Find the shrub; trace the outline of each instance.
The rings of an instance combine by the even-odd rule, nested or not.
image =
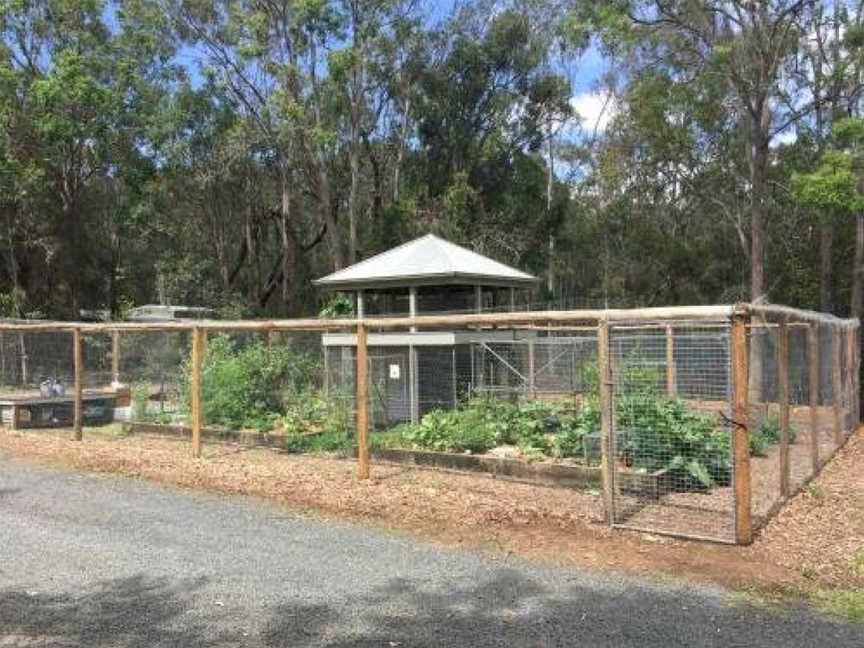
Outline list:
[[[269,348],[260,341],[238,348],[230,336],[220,335],[210,338],[202,370],[202,399],[205,422],[235,428],[272,429],[283,410],[285,398],[311,388],[318,368],[315,359],[286,345],[276,345]],[[189,384],[189,366],[185,373]]]
[[[286,435],[299,435],[319,432],[339,434],[347,438],[349,432],[351,411],[345,404],[345,399],[333,394],[326,398],[319,390],[307,389],[297,395],[288,403],[285,413],[280,419],[281,427]]]
[[[556,441],[555,456],[562,457],[579,458],[584,456],[584,439],[586,435],[599,433],[600,427],[600,414],[599,399],[591,398],[581,404],[575,415],[562,417],[560,426]]]

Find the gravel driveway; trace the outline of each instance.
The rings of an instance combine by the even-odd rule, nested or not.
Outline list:
[[[776,611],[744,605],[720,591],[693,586],[665,585],[438,548],[383,532],[295,515],[256,500],[210,496],[172,490],[141,481],[46,469],[0,457],[0,646],[137,646],[382,646],[658,646],[864,646],[864,628],[823,617],[803,607]]]

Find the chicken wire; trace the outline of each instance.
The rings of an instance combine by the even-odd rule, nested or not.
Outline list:
[[[732,429],[729,423],[731,416],[731,373],[728,324],[710,327],[677,322],[673,329],[666,326],[614,326],[609,329],[609,364],[612,418],[609,458],[611,522],[614,526],[667,534],[731,542],[735,540]]]
[[[751,507],[755,528],[764,525],[786,500],[803,487],[838,450],[855,429],[855,403],[858,399],[850,367],[854,361],[849,352],[855,348],[849,336],[856,335],[850,328],[826,323],[793,323],[783,325],[789,340],[785,352],[780,342],[781,327],[759,322],[748,329],[748,342],[750,366],[748,431],[750,460]],[[788,387],[788,428],[786,446],[782,440],[782,415],[784,404],[780,383],[784,363]]]
[[[730,322],[722,321],[617,322],[609,325],[608,348],[611,388],[611,521],[614,526],[724,541],[735,541]],[[457,408],[472,398],[503,399],[520,406],[539,400],[566,401],[576,409],[584,399],[596,399],[600,382],[597,327],[573,326],[482,329],[464,326],[453,344],[383,344],[370,341],[368,349],[369,425],[378,431],[419,419],[432,410]],[[762,525],[783,502],[812,478],[855,428],[859,411],[857,329],[828,318],[817,324],[790,322],[787,367],[790,421],[789,487],[781,486],[780,444],[773,430],[781,411],[778,325],[756,322],[748,328],[749,377],[747,429],[751,445],[749,472],[755,526]],[[238,330],[207,330],[202,373],[202,424],[227,429],[254,429],[304,435],[336,430],[351,437],[355,426],[356,346],[326,346],[321,332]],[[191,328],[140,331],[88,328],[82,332],[82,384],[86,398],[111,392],[117,418],[149,423],[190,424]],[[40,384],[50,379],[70,392],[74,382],[73,333],[69,328],[56,331],[3,330],[0,334],[0,387],[5,394],[39,395]],[[254,365],[275,375],[259,394],[266,407],[252,407],[225,418],[234,397],[255,387],[247,369]],[[601,433],[591,429],[584,439],[584,465],[599,466]],[[67,397],[47,423],[61,424],[71,412],[72,399]],[[410,334],[402,331],[393,339],[410,340]]]

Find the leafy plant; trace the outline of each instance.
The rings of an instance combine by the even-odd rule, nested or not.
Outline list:
[[[676,476],[680,484],[708,488],[729,483],[731,468],[731,454],[729,436],[725,430],[718,428],[712,417],[690,410],[681,400],[674,398],[658,398],[644,393],[631,396],[619,397],[616,402],[616,423],[623,439],[623,447],[618,449],[623,461],[628,465],[651,472],[664,469]]]
[[[292,399],[280,421],[280,425],[286,435],[306,435],[319,432],[340,434],[347,438],[349,433],[351,412],[346,400],[337,394],[326,396],[318,390],[307,389]]]
[[[149,389],[147,385],[143,383],[132,385],[131,392],[131,402],[132,416],[133,420],[142,421],[147,420],[148,410]]]
[[[350,317],[354,315],[354,305],[351,299],[346,295],[342,293],[336,293],[329,297],[322,306],[319,312],[319,317],[335,319],[335,318]]]
[[[210,337],[202,371],[202,396],[204,417],[207,424],[234,428],[273,429],[284,410],[286,401],[294,401],[292,397],[311,389],[319,369],[315,358],[288,345],[276,345],[269,347],[259,341],[240,347],[227,334]],[[189,386],[189,373],[188,362],[184,370]]]
[[[752,456],[766,456],[770,445],[779,443],[780,439],[780,418],[776,415],[770,415],[761,419],[757,428],[751,431],[749,437],[749,451]],[[797,438],[797,428],[790,423],[788,431],[788,435],[789,443],[794,443]]]
[[[427,413],[417,425],[405,425],[400,428],[399,440],[408,446],[438,451],[483,452],[500,445],[517,445],[523,453],[530,455],[565,456],[580,456],[582,451],[581,437],[589,431],[595,418],[594,413],[585,414],[571,404],[553,404],[534,402],[519,406],[497,399],[474,399],[455,410],[437,410]]]

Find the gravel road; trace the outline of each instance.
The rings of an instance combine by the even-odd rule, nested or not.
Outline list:
[[[478,646],[630,646],[666,648],[673,646],[864,646],[864,626],[848,625],[800,607],[776,610],[750,606],[720,591],[689,585],[660,584],[435,547],[381,531],[296,515],[257,500],[211,496],[178,491],[131,479],[82,474],[29,465],[0,456],[0,646],[175,647],[220,646]]]

